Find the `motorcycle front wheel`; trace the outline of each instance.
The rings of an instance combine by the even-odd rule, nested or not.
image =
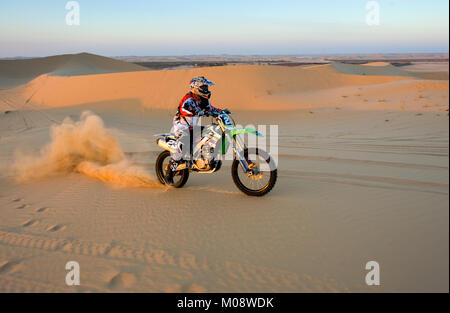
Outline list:
[[[266,151],[256,148],[246,148],[244,151],[244,156],[251,166],[251,170],[246,173],[243,169],[238,159],[234,159],[231,169],[233,181],[238,188],[244,193],[250,196],[263,196],[272,190],[277,180],[277,169],[274,161]]]
[[[156,173],[157,177],[161,184],[166,184],[165,175],[167,171],[170,158],[170,151],[162,151],[159,155],[156,161],[155,168]],[[183,187],[186,183],[189,177],[189,169],[185,169],[175,172],[173,179],[174,183],[171,187],[179,188]]]

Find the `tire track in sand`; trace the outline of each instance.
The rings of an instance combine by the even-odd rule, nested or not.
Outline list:
[[[204,258],[199,258],[192,254],[185,252],[174,253],[163,249],[154,248],[136,249],[116,243],[100,243],[76,240],[49,238],[0,230],[0,245],[38,249],[50,252],[59,252],[67,254],[85,256],[114,261],[125,261],[130,262],[137,266],[151,266],[155,269],[162,265],[164,269],[171,268],[176,272],[182,271],[186,274],[173,280],[184,282],[182,284],[175,282],[165,288],[159,288],[158,290],[171,292],[179,290],[204,291],[217,290],[245,290],[249,291],[257,289],[263,291],[348,291],[347,286],[328,277],[313,277],[307,274],[300,274],[258,265],[236,263],[227,261],[215,262],[209,262]],[[107,280],[105,287],[112,290],[132,289],[140,279],[140,275],[135,274],[124,271],[118,271]],[[208,289],[208,283],[203,283],[201,277],[207,277],[212,287]]]

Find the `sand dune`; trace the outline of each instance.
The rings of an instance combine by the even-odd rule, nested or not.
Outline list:
[[[382,66],[383,67],[388,66],[391,64],[387,62],[368,62],[370,63],[362,64],[364,66],[370,66],[374,67],[372,66],[378,67]]]
[[[24,102],[41,107],[59,107],[119,99],[136,99],[145,107],[151,108],[172,109],[176,106],[180,98],[186,91],[190,78],[195,75],[202,74],[215,81],[213,103],[219,106],[227,106],[233,109],[237,108],[242,109],[270,110],[300,108],[296,104],[280,102],[277,96],[301,92],[330,89],[350,85],[368,85],[396,81],[403,78],[391,77],[361,77],[339,74],[329,67],[305,69],[295,68],[276,68],[261,66],[235,66],[224,68],[207,68],[196,70],[178,70],[112,74],[68,77],[58,77],[47,75],[43,75],[17,90]]]
[[[449,72],[449,63],[447,62],[414,62],[410,65],[404,66],[403,68],[408,71],[419,72]]]
[[[448,126],[448,80],[422,79],[390,65],[352,66],[337,64],[310,67],[236,66],[164,71],[135,71],[118,65],[113,73],[81,75],[115,67],[108,59],[84,56],[50,66],[41,60],[35,68],[27,69],[26,63],[0,71],[10,79],[33,79],[22,85],[0,91],[0,199],[0,292],[115,292],[119,291],[196,292],[245,292],[426,291],[448,292],[449,219],[448,174],[449,131]],[[153,179],[154,164],[159,151],[152,135],[170,130],[174,110],[192,76],[201,74],[215,81],[213,104],[232,108],[238,124],[278,125],[279,178],[274,190],[266,198],[256,199],[245,196],[232,184],[229,161],[214,175],[191,175],[184,189],[161,188]],[[364,284],[364,265],[372,259],[380,263],[382,284],[375,289]],[[65,284],[65,263],[70,260],[80,262],[81,286],[69,287]]]
[[[388,63],[382,62],[381,64],[377,62],[374,66],[369,64],[360,65],[356,64],[337,63],[336,62],[331,65],[341,73],[355,75],[362,75],[367,76],[365,75],[376,76],[406,76],[413,77],[413,74],[403,70]]]
[[[51,142],[48,127],[26,129],[17,125],[17,130],[2,131],[0,157],[3,167],[0,178],[0,291],[50,291],[76,292],[135,291],[185,292],[276,291],[292,292],[321,291],[374,291],[364,284],[364,263],[374,259],[382,265],[382,284],[376,291],[445,291],[448,287],[448,115],[425,112],[420,116],[413,112],[341,110],[301,110],[285,112],[237,112],[234,118],[243,123],[279,124],[279,183],[265,199],[248,198],[237,191],[232,182],[229,162],[215,175],[193,175],[183,190],[125,187],[115,188],[115,184],[94,175],[73,172],[19,184],[7,165],[14,161],[16,150],[29,150],[28,155],[39,155],[40,149]],[[166,130],[171,118],[165,111],[150,110],[139,111],[139,106],[109,107],[105,104],[46,109],[46,113],[56,121],[68,116],[76,117],[87,108],[97,113],[133,164],[152,172],[158,150],[151,135]],[[74,288],[64,285],[64,265],[69,260],[77,260],[81,265],[82,285]],[[25,118],[38,122],[36,111],[23,111]],[[0,116],[0,126],[15,117],[8,114]]]
[[[170,109],[176,107],[180,97],[188,90],[189,81],[193,76],[202,74],[215,81],[213,103],[219,106],[227,106],[231,108],[264,110],[291,109],[296,107],[291,104],[279,102],[276,96],[301,91],[321,90],[350,85],[366,85],[400,80],[395,77],[361,77],[341,75],[329,67],[305,69],[297,68],[285,68],[262,66],[231,66],[186,70],[156,71],[68,77],[41,76],[23,88],[23,95],[37,105],[51,107],[56,107],[117,99],[138,99],[144,107],[164,109]]]
[[[0,60],[0,88],[9,87],[27,82],[43,74],[58,76],[64,76],[85,75],[105,73],[126,72],[147,70],[146,68],[130,63],[87,53],[80,54],[61,55],[35,59],[7,60]]]
[[[335,63],[327,65],[308,67],[289,67],[244,65],[188,69],[153,71],[138,71],[142,68],[129,63],[92,55],[83,54],[70,56],[52,57],[47,59],[21,60],[16,62],[28,62],[29,71],[33,70],[33,75],[43,71],[51,71],[36,78],[24,85],[0,92],[0,108],[7,110],[15,110],[8,98],[18,98],[23,106],[30,108],[60,107],[116,100],[138,101],[145,108],[175,110],[180,97],[187,91],[189,79],[196,75],[205,75],[215,82],[212,101],[216,106],[234,109],[257,110],[277,110],[340,106],[339,99],[346,94],[330,97],[326,96],[351,89],[375,86],[389,94],[395,93],[389,88],[402,80],[410,80],[409,87],[417,93],[436,83],[423,83],[422,77],[428,80],[442,79],[446,75],[447,79],[438,84],[444,97],[439,99],[430,99],[431,103],[422,104],[441,109],[446,104],[445,91],[448,87],[448,72],[409,72],[391,65],[378,62],[372,66]],[[363,94],[356,92],[361,97],[350,104],[353,109],[367,109]],[[16,68],[4,71],[2,75],[9,75],[7,79],[13,79],[22,69],[23,65]],[[402,103],[403,108],[417,110],[420,106],[416,104]],[[112,71],[121,73],[97,74]],[[390,109],[400,109],[397,104]],[[322,92],[328,94],[321,97]],[[377,107],[369,106],[372,110]]]
[[[396,67],[388,63],[384,62],[376,62],[360,65],[352,64],[336,63],[336,62],[331,65],[335,68],[340,72],[346,74],[356,75],[360,75],[367,76],[365,75],[376,76],[390,76],[409,77],[422,79],[435,80],[448,80],[449,76],[448,71],[446,72],[441,69],[437,71],[434,71],[430,69],[427,71],[407,71],[408,67]]]
[[[108,101],[119,99],[139,102],[144,107],[152,109],[166,109],[172,112],[176,109],[179,99],[186,91],[189,80],[192,76],[202,74],[216,82],[213,91],[212,103],[217,106],[245,110],[277,110],[343,106],[351,106],[355,109],[368,109],[367,102],[376,102],[378,106],[368,106],[372,109],[387,107],[377,100],[392,100],[385,97],[398,98],[414,94],[416,98],[413,102],[401,101],[383,101],[393,109],[400,109],[400,104],[405,109],[420,109],[419,102],[440,111],[447,106],[447,98],[448,81],[430,82],[402,76],[369,76],[339,73],[332,66],[322,66],[305,69],[262,66],[232,66],[228,67],[208,68],[190,70],[155,71],[66,77],[42,75],[26,85],[15,90],[25,107],[59,107]],[[368,99],[362,90],[369,90],[374,88],[380,92],[378,99]],[[428,87],[439,90],[428,99],[423,98],[423,94],[427,93]],[[0,98],[8,99],[8,92],[0,93]],[[400,87],[406,85],[410,86],[408,90]],[[6,110],[5,101],[2,102]]]

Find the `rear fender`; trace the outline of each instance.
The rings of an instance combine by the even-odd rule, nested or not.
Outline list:
[[[175,140],[175,137],[173,137],[173,139],[169,137],[161,137],[156,140],[157,145],[164,150],[168,151],[171,153],[175,153],[176,151],[176,149],[168,144],[169,141],[171,140]]]
[[[170,133],[164,133],[162,134],[157,134],[153,136],[155,137],[166,138],[175,140],[176,139],[174,135]]]

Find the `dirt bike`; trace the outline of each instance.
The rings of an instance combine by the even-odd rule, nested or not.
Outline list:
[[[226,110],[209,114],[213,119],[213,123],[201,129],[201,134],[196,140],[191,131],[189,155],[181,161],[175,171],[173,187],[180,188],[186,184],[190,172],[206,174],[217,172],[221,168],[222,160],[231,144],[233,152],[233,160],[231,168],[232,179],[237,187],[244,193],[251,196],[262,196],[271,191],[277,181],[277,170],[275,162],[266,151],[258,148],[247,148],[240,134],[248,134],[258,136],[262,136],[257,130],[249,128],[237,128],[234,121],[231,117],[231,112]],[[162,184],[167,184],[165,179],[170,159],[170,153],[177,149],[176,139],[172,133],[157,134],[157,145],[164,150],[159,155],[156,161],[155,168],[158,179]]]

